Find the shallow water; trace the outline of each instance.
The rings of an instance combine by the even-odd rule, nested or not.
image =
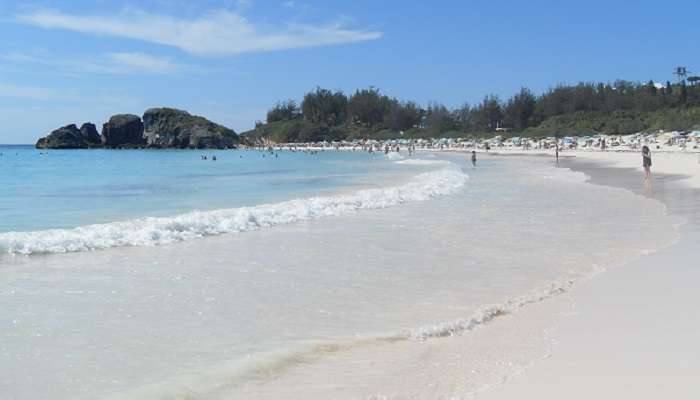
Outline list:
[[[302,152],[279,151],[272,154],[267,152],[236,150],[38,150],[28,146],[0,146],[0,187],[4,188],[0,196],[0,232],[41,230],[55,228],[72,228],[88,224],[105,223],[149,216],[167,217],[196,210],[213,210],[278,202],[299,197],[307,197],[372,186],[372,180],[405,170],[379,154],[372,155],[362,152],[320,152],[314,155]]]
[[[586,184],[585,176],[537,159],[484,158],[476,169],[466,166],[466,157],[423,155],[423,162],[376,159],[388,172],[403,168],[415,175],[445,170],[467,172],[469,179],[447,191],[416,199],[383,186],[381,193],[406,199],[379,207],[352,207],[341,212],[233,234],[224,234],[153,247],[116,247],[99,251],[6,257],[0,275],[1,320],[0,369],[10,372],[0,378],[0,391],[19,399],[52,398],[281,398],[291,390],[296,398],[327,398],[338,394],[329,383],[357,382],[339,398],[359,398],[377,392],[397,372],[388,368],[352,370],[314,380],[314,366],[333,358],[337,365],[352,365],[360,360],[369,365],[380,365],[399,349],[402,357],[418,353],[431,343],[447,343],[451,335],[471,335],[474,328],[565,291],[598,271],[654,250],[676,237],[673,222],[659,203],[622,190]],[[467,360],[445,375],[458,379],[469,371],[479,371],[468,382],[452,382],[468,393],[509,372],[518,355],[508,351],[496,365],[487,354]],[[423,191],[425,177],[369,180],[375,184],[389,182],[404,187],[419,179]],[[343,188],[328,189],[330,197],[358,194]],[[329,152],[329,160],[354,156]],[[442,185],[455,182],[435,180]]]

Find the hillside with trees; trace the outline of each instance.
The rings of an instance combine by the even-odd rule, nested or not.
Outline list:
[[[266,123],[259,122],[254,129],[243,134],[249,141],[264,139],[279,143],[343,140],[371,138],[382,139],[402,137],[407,138],[489,136],[500,134],[525,137],[576,134],[629,134],[646,131],[667,130],[687,130],[700,128],[700,77],[689,77],[686,82],[658,84],[652,81],[641,83],[619,80],[613,83],[580,83],[576,85],[560,85],[537,95],[525,87],[505,101],[494,95],[486,96],[480,103],[451,109],[439,103],[431,103],[423,107],[412,101],[402,101],[384,94],[372,87],[347,95],[342,92],[319,88],[306,94],[300,104],[293,100],[278,103],[268,112]]]

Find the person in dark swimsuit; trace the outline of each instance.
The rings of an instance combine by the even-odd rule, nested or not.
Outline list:
[[[642,156],[643,166],[645,173],[645,180],[649,181],[651,177],[651,173],[650,169],[652,165],[651,153],[649,147],[645,145],[642,148]]]
[[[475,151],[472,151],[471,157],[471,161],[474,168],[475,166],[476,168],[477,156]]]

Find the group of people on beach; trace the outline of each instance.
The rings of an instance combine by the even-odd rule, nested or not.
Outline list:
[[[652,163],[651,150],[647,145],[643,145],[641,150],[642,156],[642,164],[644,171],[645,175],[644,182],[650,182],[651,178],[651,169]],[[477,158],[476,151],[471,151],[471,162],[473,167],[476,168]],[[555,155],[556,163],[559,164],[559,145],[557,142],[555,145]],[[600,149],[604,150],[606,145],[602,144]]]
[[[644,182],[650,182],[651,178],[651,170],[652,162],[651,151],[648,145],[643,145],[641,149],[642,157],[642,164],[645,175]],[[267,148],[261,147],[259,150],[263,153],[263,158],[266,152],[269,152],[271,156],[278,157],[278,155],[271,146]],[[384,147],[384,153],[387,154],[391,151],[400,152],[400,146],[398,145],[390,147],[387,143]],[[476,168],[477,164],[477,156],[476,151],[472,150],[470,160],[473,168]],[[558,165],[559,162],[559,156],[560,150],[558,142],[555,145],[555,158]],[[412,142],[408,147],[409,156],[410,155],[415,152],[415,146]],[[317,150],[302,149],[301,151],[310,153],[311,154],[318,154]],[[372,154],[374,146],[370,145],[368,148],[368,152]],[[298,150],[294,147],[289,146],[289,150],[293,152]],[[201,155],[202,160],[206,160],[208,159],[206,155]],[[605,144],[601,144],[601,150],[605,150]],[[212,160],[216,161],[216,156],[212,156]],[[489,150],[487,146],[486,150]]]

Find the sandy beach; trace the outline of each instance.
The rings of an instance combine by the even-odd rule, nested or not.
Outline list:
[[[642,185],[638,171],[567,158],[557,167],[551,157],[483,155],[475,169],[461,153],[448,152],[437,154],[423,153],[413,157],[375,155],[378,166],[392,173],[372,176],[373,183],[403,186],[356,191],[353,195],[277,204],[268,215],[310,215],[271,225],[265,214],[255,217],[262,227],[235,233],[222,229],[220,234],[154,245],[104,246],[102,250],[8,257],[2,271],[6,324],[0,363],[14,367],[0,382],[17,399],[53,398],[162,399],[181,398],[210,399],[437,399],[495,395],[518,376],[531,383],[528,374],[561,354],[564,360],[577,360],[559,352],[558,343],[566,343],[565,325],[582,315],[578,291],[608,279],[606,271],[631,271],[626,279],[633,283],[639,275],[626,264],[677,243],[680,216],[671,215],[655,195],[674,200],[682,191],[663,190],[671,175],[655,174],[653,195],[639,195],[605,179]],[[95,243],[95,231],[122,234],[111,225],[56,232],[50,236],[26,236],[27,248],[35,248],[60,234],[61,243],[71,244],[78,232],[82,243]],[[323,154],[334,165],[350,156],[367,163],[363,155],[328,151]],[[177,218],[178,225],[155,224],[165,233],[192,220],[188,216]],[[242,209],[204,214],[228,221]],[[416,175],[404,184],[394,172],[397,168]],[[316,212],[317,207],[339,209],[344,212]],[[33,385],[34,376],[39,376],[47,385]],[[318,163],[311,155],[299,155],[310,163]],[[575,338],[570,340],[577,349],[584,339]],[[460,185],[453,188],[453,176],[460,176]],[[613,302],[621,297],[613,291],[609,296]]]
[[[695,399],[700,395],[700,388],[695,381],[700,372],[699,360],[700,314],[696,306],[700,300],[696,285],[700,277],[697,264],[700,235],[700,191],[697,186],[700,173],[695,154],[656,153],[654,173],[650,186],[644,183],[640,154],[619,152],[566,152],[558,166],[587,174],[590,184],[624,189],[644,198],[662,203],[677,225],[677,240],[658,251],[651,251],[630,262],[617,265],[564,293],[498,318],[477,330],[436,342],[427,342],[419,352],[410,349],[407,344],[398,344],[378,362],[367,354],[378,349],[356,349],[350,357],[332,357],[317,362],[312,368],[315,377],[324,377],[325,386],[319,386],[305,374],[290,374],[263,389],[257,386],[248,387],[242,392],[252,398],[274,398],[267,394],[283,387],[305,388],[289,393],[295,398],[321,398],[332,393],[338,399],[420,399],[467,398],[492,399],[656,399],[660,398]],[[468,383],[475,378],[483,381],[485,371],[464,369],[464,365],[474,365],[477,359],[491,366],[508,364],[508,368],[495,368],[489,371],[489,384],[474,390]],[[377,369],[385,371],[380,381],[369,371]],[[485,159],[500,156],[482,154]],[[443,393],[458,393],[450,398]],[[634,230],[629,236],[640,235]]]
[[[553,299],[551,303],[571,301],[574,307],[563,314],[556,330],[548,332],[554,344],[550,355],[518,375],[478,397],[485,399],[537,398],[542,399],[568,398],[573,399],[656,399],[660,398],[697,399],[700,393],[696,379],[700,374],[700,346],[696,343],[700,333],[700,314],[696,306],[700,300],[697,284],[699,278],[697,245],[700,241],[700,167],[697,163],[697,154],[657,153],[654,158],[654,172],[651,187],[642,184],[641,157],[636,153],[594,152],[567,152],[560,166],[586,173],[593,184],[621,187],[643,196],[657,200],[666,205],[668,213],[683,219],[683,225],[679,227],[680,239],[673,245],[602,274],[563,297]],[[524,310],[521,317],[526,318],[530,310]]]
[[[682,183],[694,188],[700,188],[700,153],[694,152],[662,152],[653,152],[653,163],[652,171],[657,174],[670,174],[679,179]],[[585,160],[596,161],[605,166],[633,169],[639,172],[643,172],[642,165],[641,156],[639,152],[628,152],[574,151],[567,151],[561,153],[562,158],[574,157],[580,160]],[[626,185],[622,182],[615,186],[621,186],[631,190],[635,189],[634,185]]]
[[[474,168],[463,151],[447,151],[378,155],[377,164],[389,172],[367,182],[401,184],[398,188],[373,189],[303,202],[283,203],[252,211],[259,224],[236,234],[232,227],[200,239],[179,238],[174,244],[130,242],[125,246],[106,244],[98,251],[5,258],[2,272],[7,324],[0,361],[17,367],[0,381],[18,399],[45,397],[51,390],[57,398],[153,399],[190,397],[200,399],[317,399],[572,398],[697,398],[692,378],[698,375],[700,317],[694,307],[700,297],[694,289],[699,273],[694,268],[700,236],[700,191],[696,153],[655,152],[652,182],[644,182],[638,152],[565,151],[557,164],[551,152],[512,151],[481,153]],[[98,226],[64,233],[60,242],[44,242],[56,236],[27,236],[35,249],[70,242],[78,232],[82,243],[96,243],[94,233],[115,231]],[[204,217],[249,221],[238,209],[193,215],[198,222]],[[323,155],[332,163],[364,155],[325,150]],[[28,370],[54,385],[34,386]],[[421,172],[405,184],[397,170]],[[178,217],[179,224],[191,223],[192,217]],[[155,227],[169,228],[166,220]]]

